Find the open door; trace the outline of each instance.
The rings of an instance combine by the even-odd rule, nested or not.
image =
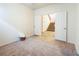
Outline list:
[[[67,20],[66,15],[67,17],[66,12],[59,12],[57,13],[56,13],[55,26],[55,39],[57,40],[66,41],[66,36],[67,38],[66,34],[67,36],[67,29],[66,31],[67,28],[66,23],[66,21],[67,23],[66,18]]]

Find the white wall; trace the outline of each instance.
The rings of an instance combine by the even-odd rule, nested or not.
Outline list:
[[[47,29],[50,23],[50,21],[48,15],[43,15],[43,20],[42,18],[43,22],[43,31],[44,33]]]
[[[75,38],[75,25],[74,25],[76,17],[76,4],[57,4],[55,5],[50,5],[43,8],[42,8],[35,10],[35,15],[41,16],[42,15],[49,14],[62,11],[67,11],[68,15],[68,42],[73,43]],[[39,27],[40,26],[42,26],[40,24],[42,23],[38,24],[38,29],[40,30],[38,31],[37,29],[37,33],[38,32],[40,32],[41,28],[42,27]],[[42,22],[40,21],[42,20],[38,19],[37,18],[38,22]],[[35,29],[37,28],[36,26]]]
[[[5,26],[0,23],[0,29],[1,27],[0,32],[0,40],[1,44],[0,45],[6,44],[11,42],[18,41],[15,39],[16,37],[17,39],[17,34],[20,32],[20,33],[24,33],[26,36],[27,37],[31,36],[32,34],[33,36],[33,11],[29,8],[21,4],[17,4],[11,3],[13,4],[9,3],[11,4],[6,3],[4,4],[0,4],[0,19],[4,21],[8,24],[10,25],[5,25]],[[15,31],[12,29],[17,29]],[[12,37],[12,34],[14,36]],[[17,31],[18,33],[16,33]],[[12,38],[13,38],[14,38],[13,40]],[[13,28],[10,28],[11,27]],[[4,41],[6,42],[3,42]]]
[[[42,29],[41,27],[43,26],[39,24],[42,24],[41,20],[42,21],[41,17],[38,16],[40,15],[34,15],[34,35],[41,35]]]
[[[11,43],[15,41],[18,41],[19,39],[19,34],[15,28],[14,28],[9,24],[1,19],[0,20],[0,46],[2,46],[6,44]]]
[[[75,22],[74,22],[76,26],[75,30],[76,29],[75,31],[76,33],[75,36],[76,34],[75,43],[76,48],[78,55],[79,53],[79,4],[77,4],[77,19],[75,19]]]
[[[1,15],[3,14],[4,15],[0,17],[1,18],[9,23],[10,24],[14,27],[21,32],[25,33],[28,38],[31,34],[32,36],[33,30],[33,11],[27,7],[21,4],[0,4],[0,7],[2,7],[4,11],[3,12]],[[2,11],[1,10],[1,12],[2,12]],[[4,18],[2,18],[2,17],[3,17]]]
[[[55,23],[56,13],[52,14],[49,14],[49,15],[51,18],[51,22]]]

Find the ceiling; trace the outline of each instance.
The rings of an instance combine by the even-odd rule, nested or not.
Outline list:
[[[53,3],[23,3],[24,5],[29,7],[33,9],[33,10],[44,7],[48,5],[51,5]]]
[[[50,5],[72,5],[76,3],[21,3],[24,5],[34,10],[37,9]]]

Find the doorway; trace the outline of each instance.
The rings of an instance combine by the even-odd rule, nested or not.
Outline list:
[[[46,14],[48,15],[43,15],[42,17],[42,21],[41,25],[42,23],[42,28],[41,33],[43,34],[41,34],[44,39],[45,37],[45,40],[52,41],[48,39],[50,39],[54,40],[55,38],[55,18],[56,14]]]
[[[49,38],[50,41],[50,37],[51,38],[55,40],[58,40],[67,42],[67,27],[66,16],[66,12],[58,12],[56,13],[44,15],[42,17],[42,23],[41,21],[42,26],[40,27],[42,27],[41,32],[43,37]]]

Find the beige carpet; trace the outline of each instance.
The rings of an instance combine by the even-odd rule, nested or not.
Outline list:
[[[19,41],[11,44],[8,44],[9,45],[3,46],[3,47],[0,47],[0,56],[64,56],[65,55],[65,56],[68,56],[71,55],[72,56],[72,55],[76,55],[76,52],[74,48],[74,45],[71,44],[65,43],[64,42],[56,41],[52,39],[47,39],[45,41],[44,36],[33,36],[29,38],[24,41]],[[46,38],[46,35],[45,38]],[[47,40],[50,40],[50,41]],[[52,41],[52,42],[49,42]]]

